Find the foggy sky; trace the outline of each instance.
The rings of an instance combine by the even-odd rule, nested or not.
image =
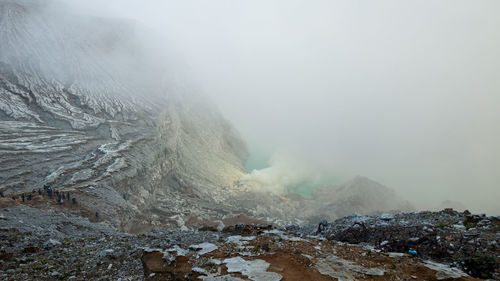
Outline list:
[[[280,162],[280,167],[287,166],[286,174],[304,175],[304,171],[314,171],[347,179],[355,175],[367,176],[395,189],[400,195],[418,207],[430,208],[445,200],[458,200],[473,210],[500,214],[500,98],[500,2],[496,0],[486,1],[353,1],[213,1],[110,0],[106,1],[70,0],[80,11],[97,15],[135,19],[156,31],[159,37],[167,38],[183,56],[201,90],[212,98],[224,114],[242,134],[251,148],[275,152],[272,162]],[[288,165],[282,165],[281,155]]]

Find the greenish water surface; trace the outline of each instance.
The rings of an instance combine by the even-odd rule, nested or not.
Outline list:
[[[342,179],[340,177],[336,177],[329,175],[322,175],[320,179],[313,181],[304,181],[295,185],[286,187],[290,193],[298,194],[306,198],[311,198],[313,190],[326,185],[332,185],[342,183]],[[268,161],[272,155],[272,151],[268,149],[253,147],[250,148],[251,153],[244,165],[244,168],[249,172],[256,170],[264,169],[269,167]]]
[[[268,149],[260,148],[254,147],[256,148],[250,149],[251,153],[244,165],[244,167],[248,172],[252,172],[254,170],[258,170],[266,168],[270,167],[269,166],[268,161],[272,155],[272,151]]]

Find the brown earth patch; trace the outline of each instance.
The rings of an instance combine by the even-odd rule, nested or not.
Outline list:
[[[279,252],[272,255],[261,256],[257,257],[264,260],[270,264],[268,271],[275,272],[283,276],[283,281],[297,281],[310,280],[325,281],[338,280],[336,279],[322,274],[317,271],[314,267],[310,266],[312,264],[309,259],[301,255],[293,254],[285,252]]]

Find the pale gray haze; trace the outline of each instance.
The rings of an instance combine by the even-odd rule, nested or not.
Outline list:
[[[459,201],[472,210],[500,215],[500,69],[500,1],[460,1],[352,1],[247,1],[74,0],[68,1],[81,12],[100,16],[132,19],[141,23],[165,41],[188,66],[193,84],[212,99],[245,138],[253,155],[264,155],[271,167],[248,175],[247,180],[257,180],[277,190],[305,181],[319,181],[326,178],[334,178],[341,182],[359,174],[372,178],[394,189],[418,208],[432,208],[445,200]]]

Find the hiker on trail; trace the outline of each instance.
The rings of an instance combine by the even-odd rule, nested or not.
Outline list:
[[[25,202],[25,195],[26,194],[22,193],[21,198],[22,198],[22,202]]]
[[[76,198],[72,198],[72,203],[74,204],[78,203],[76,201]]]
[[[58,202],[59,205],[62,205],[63,204],[63,200],[61,199],[59,199]]]
[[[50,185],[45,185],[45,183],[43,187],[45,191],[46,189],[47,191],[52,188],[51,187]]]
[[[95,214],[96,219],[99,219],[99,213],[97,211]]]
[[[47,190],[49,198],[52,199],[52,190],[50,189]]]
[[[38,190],[38,194],[41,195],[42,195],[42,192],[39,188]]]
[[[318,227],[316,232],[316,236],[317,235],[325,230],[325,229],[328,225],[328,222],[324,219],[323,219],[319,222]]]
[[[32,193],[35,193],[36,192],[35,189],[32,189]]]
[[[33,200],[32,199],[32,194],[28,194],[27,199],[29,201]]]

